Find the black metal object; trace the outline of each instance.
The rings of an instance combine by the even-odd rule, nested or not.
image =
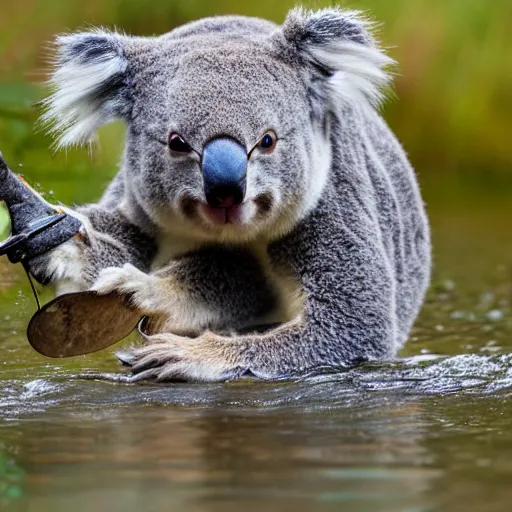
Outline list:
[[[11,237],[0,245],[0,255],[7,255],[11,263],[25,262],[35,257],[46,253],[55,248],[79,233],[82,225],[80,221],[48,203],[9,169],[0,152],[0,201],[4,202],[9,212],[11,220]]]

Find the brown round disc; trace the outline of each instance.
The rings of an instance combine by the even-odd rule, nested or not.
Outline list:
[[[55,358],[69,357],[87,354],[104,349],[128,336],[136,327],[142,315],[138,310],[130,306],[123,297],[117,294],[100,295],[92,291],[87,291],[62,295],[48,303],[32,317],[27,330],[27,336],[30,344],[36,351],[45,356]]]

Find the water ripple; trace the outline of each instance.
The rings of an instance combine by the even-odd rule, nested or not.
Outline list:
[[[450,357],[414,357],[389,363],[374,363],[343,370],[331,368],[294,380],[271,382],[248,380],[216,384],[176,384],[132,383],[126,374],[118,373],[84,374],[32,380],[24,382],[0,381],[0,418],[7,419],[56,408],[74,413],[89,409],[142,406],[208,407],[243,408],[256,411],[289,408],[311,409],[357,407],[377,407],[387,400],[413,400],[426,396],[462,394],[481,395],[512,393],[512,355],[474,355],[469,354]]]

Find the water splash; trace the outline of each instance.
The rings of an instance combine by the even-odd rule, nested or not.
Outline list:
[[[251,379],[228,383],[204,384],[181,384],[131,383],[129,375],[121,373],[88,373],[33,380],[27,383],[1,383],[0,417],[12,419],[36,412],[49,411],[56,408],[61,412],[65,410],[72,414],[102,408],[106,411],[129,406],[147,406],[210,407],[214,405],[230,408],[263,409],[301,408],[320,409],[344,408],[362,404],[366,407],[377,406],[388,400],[409,401],[437,395],[470,395],[512,394],[512,355],[477,355],[467,354],[452,357],[418,356],[388,363],[371,363],[351,369],[328,369],[296,379],[273,382],[263,382]]]
[[[306,377],[309,382],[323,383],[334,380],[345,384],[349,382],[357,389],[371,391],[381,391],[392,390],[414,395],[432,395],[459,392],[483,394],[506,390],[512,390],[512,354],[500,355],[486,355],[465,354],[451,357],[433,356],[417,356],[390,363],[383,364],[379,363],[363,365],[343,373],[313,375]]]

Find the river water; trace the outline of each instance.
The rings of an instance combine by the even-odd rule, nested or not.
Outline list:
[[[251,380],[222,384],[129,384],[111,350],[67,360],[50,360],[36,354],[26,342],[24,331],[35,306],[21,269],[0,262],[0,509],[27,511],[56,511],[259,510],[332,510],[410,512],[433,510],[466,511],[470,510],[509,511],[512,506],[512,188],[511,183],[466,187],[431,178],[424,188],[432,224],[435,247],[434,278],[430,294],[408,344],[397,361],[288,381],[267,383]],[[80,189],[80,176],[42,182],[55,187],[67,201],[74,197],[70,191]]]

